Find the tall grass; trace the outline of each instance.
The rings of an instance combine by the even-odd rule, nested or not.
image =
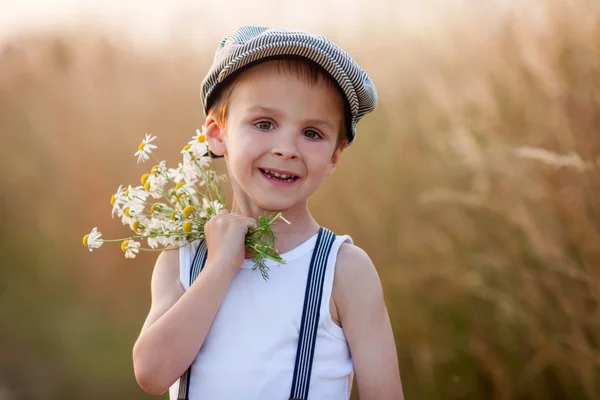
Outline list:
[[[374,78],[381,97],[380,107],[360,124],[357,142],[345,152],[339,169],[310,203],[319,221],[340,233],[348,233],[371,255],[381,275],[396,336],[406,399],[600,399],[599,348],[600,240],[600,9],[594,1],[546,1],[524,3],[501,11],[481,6],[435,31],[409,32],[393,26],[386,35],[361,27],[361,41],[337,38]],[[25,37],[6,42],[0,54],[0,158],[2,193],[0,308],[0,389],[19,399],[89,398],[147,398],[134,383],[129,352],[149,305],[148,281],[154,257],[146,256],[129,263],[107,248],[91,257],[79,245],[80,236],[96,223],[111,237],[121,229],[109,217],[108,199],[119,183],[136,182],[142,170],[134,165],[132,153],[144,132],[159,135],[160,155],[175,162],[178,149],[202,121],[197,86],[213,55],[181,49],[140,54],[125,43],[117,44],[93,32]]]

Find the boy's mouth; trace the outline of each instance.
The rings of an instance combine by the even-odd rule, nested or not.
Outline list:
[[[259,169],[263,175],[270,179],[271,179],[283,182],[293,182],[299,178],[300,177],[290,174],[284,174],[274,171],[267,169],[259,168]]]

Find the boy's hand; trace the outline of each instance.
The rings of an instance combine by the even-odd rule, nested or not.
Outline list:
[[[221,211],[207,222],[204,228],[208,251],[208,259],[206,265],[219,265],[219,268],[226,268],[235,273],[241,266],[245,257],[245,237],[249,229],[257,226],[254,219],[235,212]]]

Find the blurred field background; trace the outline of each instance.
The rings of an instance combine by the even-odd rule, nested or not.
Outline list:
[[[218,20],[188,31],[193,15],[181,16],[183,23],[172,27],[170,39],[143,44],[119,30],[84,23],[12,33],[0,41],[0,326],[0,400],[93,399],[150,399],[134,382],[130,351],[149,308],[149,280],[156,255],[146,253],[134,260],[125,260],[117,245],[107,245],[91,254],[81,245],[81,237],[96,225],[107,239],[129,234],[110,214],[109,198],[121,183],[136,183],[149,165],[136,165],[133,154],[146,131],[158,136],[158,156],[173,166],[180,150],[203,120],[197,91],[219,39],[240,22],[309,29],[327,35],[351,53],[373,78],[380,92],[380,107],[360,124],[358,140],[345,152],[341,165],[310,204],[319,222],[339,233],[347,233],[371,255],[381,276],[395,332],[406,399],[599,399],[600,393],[600,6],[597,1],[563,0],[464,2],[391,2],[346,4],[354,19],[328,24],[341,2],[305,2],[320,19],[295,23],[289,8],[256,10],[248,20],[207,15],[203,21]]]

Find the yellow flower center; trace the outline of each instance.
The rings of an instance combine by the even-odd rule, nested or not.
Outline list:
[[[174,213],[171,213],[170,215],[170,219],[171,221],[175,221],[176,217]]]
[[[88,242],[89,234],[86,234],[83,238],[83,245],[86,247],[88,247]]]
[[[130,207],[128,207],[124,210],[124,214],[128,217],[130,217]]]
[[[114,195],[113,194],[110,200],[110,203],[113,207],[116,201],[116,196]]]
[[[122,242],[121,247],[121,249],[124,253],[127,249],[127,247],[129,243],[130,242],[126,240]]]
[[[150,185],[151,187],[150,181],[148,181],[144,183],[144,186],[145,190],[149,192],[150,190]]]
[[[132,229],[136,233],[139,228],[140,222],[136,220],[137,221],[134,221],[132,228]]]
[[[156,165],[154,166],[153,166],[151,170],[151,174],[155,175],[157,172],[159,168],[159,167],[160,166]]]
[[[188,222],[185,222],[182,229],[183,229],[183,232],[190,233],[192,230],[192,222],[190,221],[186,221]]]
[[[138,149],[138,150],[142,150],[144,147],[146,143],[143,141],[142,141],[139,146]]]
[[[146,173],[141,176],[141,181],[142,185],[146,185],[145,184],[148,179],[150,175],[151,174]]]
[[[185,218],[188,218],[193,211],[195,211],[195,208],[193,206],[189,205],[185,207],[183,211],[183,214]]]
[[[175,189],[177,190],[181,188],[183,186],[184,186],[185,183],[183,181],[178,183],[177,182]]]
[[[160,211],[161,207],[162,206],[158,203],[154,203],[151,207],[151,214],[152,214],[156,211]]]
[[[125,197],[128,197],[129,195],[129,187],[125,192]]]
[[[183,151],[185,151],[189,150],[191,146],[190,145],[186,145],[183,147]]]
[[[201,134],[203,135],[198,135],[197,140],[200,144],[201,143],[205,142],[206,138],[205,135]]]

